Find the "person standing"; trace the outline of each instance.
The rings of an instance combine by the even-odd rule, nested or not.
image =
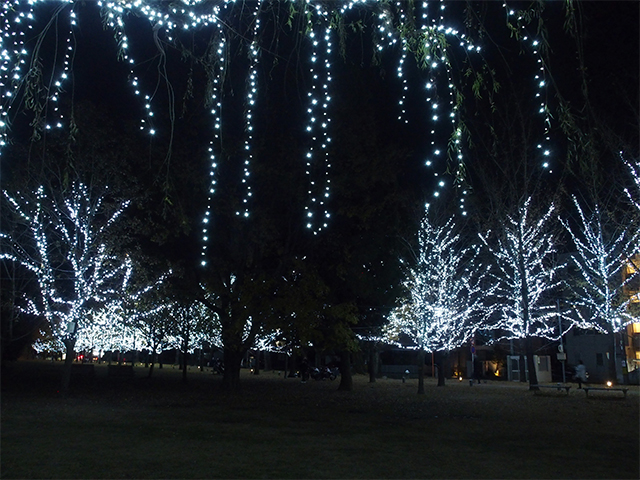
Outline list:
[[[309,377],[310,366],[309,365],[308,358],[304,357],[301,364],[301,369],[302,383],[306,383]]]
[[[584,365],[582,360],[581,359],[576,369],[575,377],[578,384],[578,389],[582,389],[582,383],[586,384],[587,378],[587,373],[585,365]]]

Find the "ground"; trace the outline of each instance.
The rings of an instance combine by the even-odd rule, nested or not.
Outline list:
[[[521,383],[490,382],[479,385],[450,380],[444,388],[427,378],[425,395],[417,395],[417,380],[381,379],[372,385],[365,376],[355,375],[353,392],[337,392],[337,381],[302,382],[274,372],[261,372],[258,376],[242,371],[241,391],[231,395],[220,390],[221,378],[208,371],[190,370],[186,386],[181,381],[181,371],[170,367],[155,371],[150,381],[143,366],[136,366],[134,379],[108,378],[105,365],[96,365],[96,378],[74,378],[70,395],[62,398],[56,391],[60,365],[33,362],[3,365],[1,478],[531,478],[640,478],[639,389],[633,385],[625,400],[620,392],[596,392],[588,397],[574,386],[569,395],[550,389],[536,395]]]

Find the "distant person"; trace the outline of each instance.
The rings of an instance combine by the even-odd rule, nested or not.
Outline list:
[[[301,363],[301,369],[302,383],[306,383],[309,377],[310,369],[309,363],[307,358],[305,357],[304,357]]]
[[[581,359],[575,370],[575,378],[578,383],[578,389],[582,389],[582,383],[586,384],[587,380],[587,373],[585,365],[584,365],[582,360]]]

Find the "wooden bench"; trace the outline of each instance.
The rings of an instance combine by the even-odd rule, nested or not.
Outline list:
[[[569,386],[561,384],[556,384],[558,385],[532,385],[529,387],[533,389],[536,388],[544,388],[555,389],[559,391],[563,389],[566,391],[567,395],[569,394],[569,391],[571,388],[570,384]]]
[[[589,392],[590,390],[599,391],[618,391],[623,392],[624,396],[625,399],[627,395],[628,388],[620,387],[583,387],[583,391],[584,390],[587,397],[589,396]]]

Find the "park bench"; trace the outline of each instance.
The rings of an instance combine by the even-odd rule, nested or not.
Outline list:
[[[538,387],[536,388],[543,389],[541,388],[555,389],[559,391],[563,390],[564,389],[568,395],[571,388],[570,384],[569,386],[562,384],[557,384],[555,385],[531,385],[532,389]]]
[[[584,390],[587,397],[589,396],[589,392],[590,390],[599,391],[618,391],[623,392],[624,396],[625,399],[627,395],[628,388],[620,387],[583,387],[583,391]]]

